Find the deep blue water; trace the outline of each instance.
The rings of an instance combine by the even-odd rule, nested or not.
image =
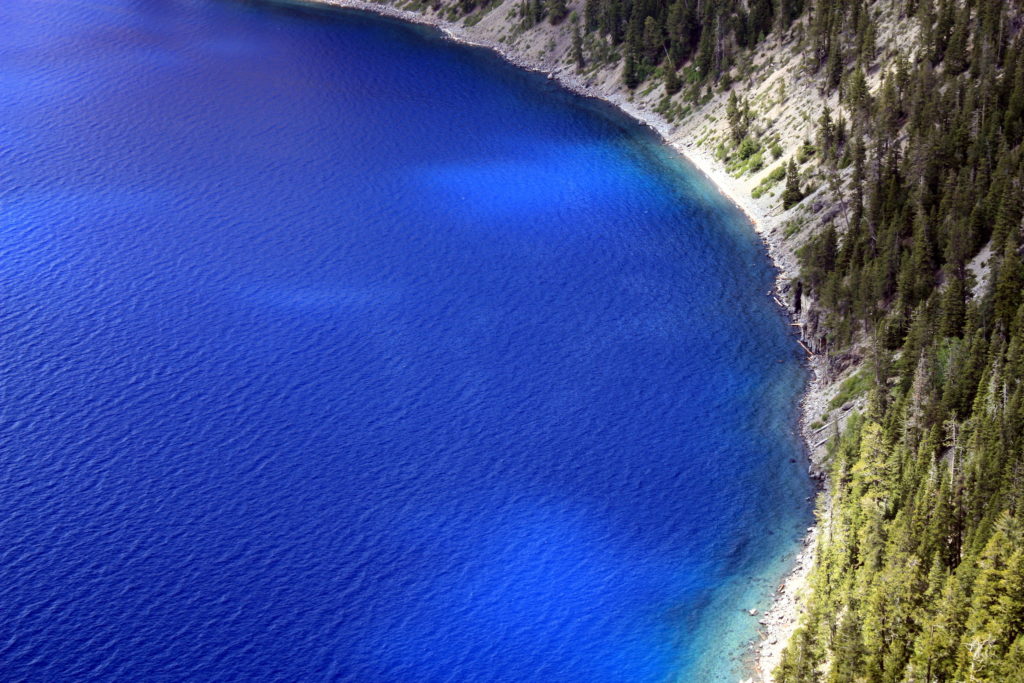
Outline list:
[[[451,45],[430,31],[351,13],[325,13],[215,0],[3,0],[0,7],[0,677],[6,680],[581,681],[728,680],[756,624],[741,609],[763,606],[808,516],[808,485],[792,423],[804,372],[785,322],[767,295],[773,272],[749,225],[709,184],[637,125],[480,51]]]

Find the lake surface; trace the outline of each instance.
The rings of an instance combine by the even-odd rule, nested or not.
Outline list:
[[[798,348],[770,297],[771,267],[748,223],[703,179],[638,125],[479,50],[452,45],[431,31],[353,13],[329,13],[214,0],[3,0],[0,9],[0,676],[7,680],[544,681],[730,680],[756,622],[741,610],[765,606],[809,517],[805,465],[794,430],[795,404],[804,377]]]

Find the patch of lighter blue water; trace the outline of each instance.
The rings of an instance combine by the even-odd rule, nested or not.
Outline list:
[[[804,378],[798,351],[770,297],[771,267],[747,222],[707,182],[636,124],[479,51],[448,44],[435,33],[361,15],[218,1],[118,0],[0,3],[0,480],[0,662],[10,680],[730,681],[756,625],[743,609],[764,608],[810,514],[793,410]]]

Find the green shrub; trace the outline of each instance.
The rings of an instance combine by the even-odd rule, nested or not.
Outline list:
[[[813,144],[806,142],[799,148],[797,155],[797,160],[798,164],[802,165],[816,153],[817,149]]]
[[[839,392],[832,400],[829,405],[830,410],[834,410],[841,407],[850,400],[859,396],[867,391],[870,387],[871,380],[867,373],[862,371],[858,371],[842,383]]]
[[[769,185],[773,185],[784,179],[786,175],[786,170],[785,166],[780,164],[769,173],[762,182]]]
[[[786,173],[785,166],[780,164],[765,176],[760,182],[752,191],[752,197],[756,199],[762,196],[785,177]],[[758,170],[761,168],[760,162],[764,159],[759,159]]]
[[[755,173],[763,168],[763,157],[762,152],[759,151],[752,156],[751,156],[747,164],[747,173]]]
[[[754,140],[749,137],[745,137],[741,142],[737,151],[739,158],[745,160],[749,158],[759,151],[760,147]]]

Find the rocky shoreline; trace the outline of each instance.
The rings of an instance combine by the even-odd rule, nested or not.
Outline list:
[[[777,277],[772,295],[797,327],[802,327],[798,313],[785,303],[790,283],[798,276],[798,266],[792,246],[785,243],[783,211],[752,199],[753,179],[737,179],[730,175],[719,160],[697,144],[694,126],[671,126],[657,113],[637,102],[616,76],[598,83],[580,77],[573,68],[557,60],[531,58],[526,47],[495,41],[480,24],[469,27],[451,22],[435,14],[403,10],[387,4],[362,0],[289,0],[290,3],[358,10],[438,29],[449,39],[462,44],[489,49],[517,67],[546,75],[574,94],[606,101],[658,133],[662,140],[708,178],[716,188],[744,213],[762,240],[777,270]],[[818,532],[817,527],[810,527],[793,561],[793,565],[776,591],[771,607],[761,615],[752,609],[750,617],[758,619],[759,640],[749,643],[747,654],[748,669],[744,683],[772,681],[771,673],[781,660],[782,651],[798,624],[801,611],[801,597],[814,563]],[[799,426],[810,457],[809,475],[826,488],[821,444],[815,444],[811,424],[823,414],[837,381],[827,372],[821,357],[809,354],[808,363],[812,375],[801,401]]]

